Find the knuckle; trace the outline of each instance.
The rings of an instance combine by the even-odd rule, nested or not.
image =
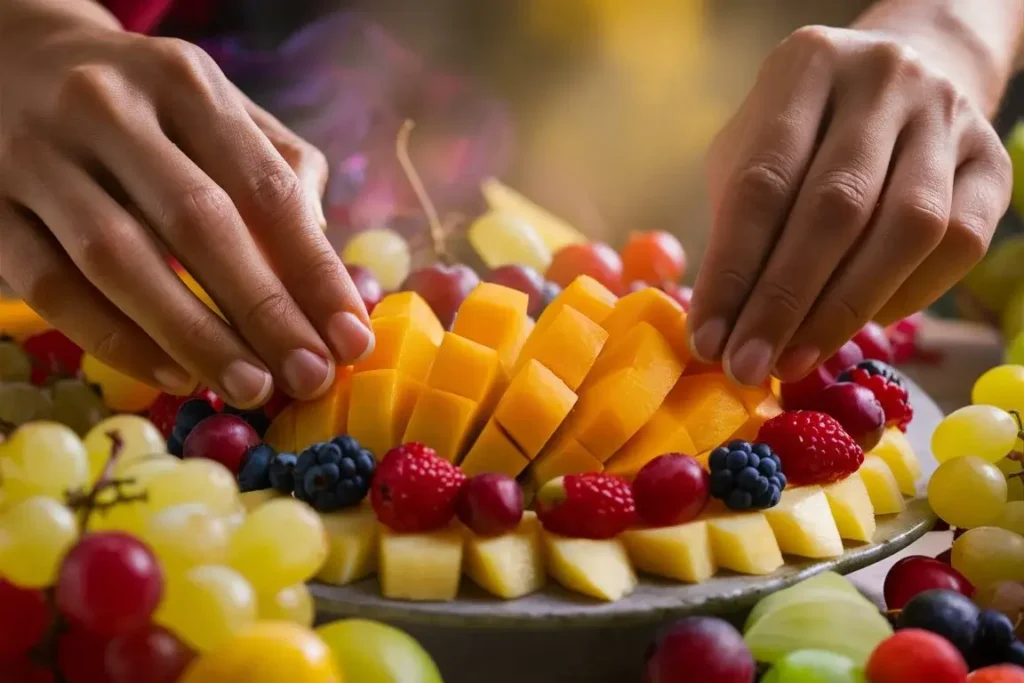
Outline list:
[[[118,77],[113,70],[105,66],[90,64],[83,64],[67,70],[57,92],[57,112],[60,117],[76,116],[84,107],[93,110],[98,109],[105,112],[119,112],[116,94],[119,88]]]
[[[834,216],[842,220],[857,220],[866,214],[870,202],[871,182],[863,172],[848,168],[846,169],[836,169],[823,173],[813,185],[812,203],[824,215],[830,217]]]
[[[184,190],[173,204],[169,217],[165,222],[173,236],[172,240],[185,240],[194,239],[201,242],[210,242],[207,226],[223,226],[231,222],[234,207],[230,197],[221,189],[211,184],[205,183]]]
[[[805,308],[802,298],[789,286],[780,279],[772,279],[765,280],[763,285],[758,286],[763,290],[759,293],[766,306],[765,310],[778,311],[791,316],[801,314]],[[796,281],[791,279],[786,282]]]
[[[786,204],[791,183],[790,174],[780,156],[767,156],[749,160],[737,173],[733,183],[738,202],[751,202],[755,206],[765,209],[779,209]]]
[[[252,182],[253,209],[272,225],[279,225],[295,215],[304,205],[304,190],[294,172],[283,163],[271,162],[257,172]]]
[[[913,196],[905,198],[898,210],[898,220],[903,232],[909,234],[914,241],[921,243],[917,246],[930,249],[940,243],[949,223],[948,209],[943,202],[924,192],[919,192]]]
[[[919,80],[925,76],[925,68],[916,51],[896,41],[881,41],[876,43],[870,51],[869,57],[879,71],[891,77],[907,78],[913,80]]]
[[[834,36],[836,32],[832,28],[822,25],[806,25],[793,32],[786,42],[805,50],[809,50],[815,53],[830,53],[834,51],[836,44]]]
[[[151,40],[151,49],[155,59],[161,70],[179,86],[195,91],[206,92],[211,89],[212,74],[216,73],[216,68],[212,59],[204,50],[189,42],[173,38],[160,38]]]
[[[120,271],[119,265],[123,241],[119,237],[121,231],[104,224],[100,221],[93,218],[86,218],[82,220],[86,227],[82,230],[77,247],[77,259],[83,272],[92,278],[101,280],[108,278],[112,274]]]
[[[67,300],[67,276],[58,268],[48,267],[41,269],[32,269],[25,281],[25,285],[21,294],[29,305],[36,311],[45,316],[53,316],[64,306]]]
[[[830,329],[843,329],[854,330],[858,329],[870,318],[870,314],[866,311],[858,304],[852,302],[848,297],[838,294],[833,297],[831,304],[834,325],[830,325]]]
[[[953,253],[958,254],[963,261],[972,265],[978,263],[986,254],[991,238],[993,226],[989,226],[984,218],[971,214],[963,214],[950,221],[948,233],[946,239],[952,240]]]
[[[329,248],[316,249],[299,271],[299,280],[296,284],[299,291],[316,291],[322,289],[325,283],[332,283],[337,282],[344,272],[344,266],[336,253]]]
[[[292,304],[290,296],[280,289],[276,289],[265,294],[249,306],[242,319],[243,329],[265,329],[280,326],[282,320],[286,320]]]
[[[214,348],[221,338],[219,319],[203,305],[199,304],[196,308],[197,312],[188,316],[184,321],[175,320],[169,338],[176,338],[180,336],[182,339],[193,340],[190,345],[196,348]]]
[[[750,292],[753,285],[753,281],[749,274],[733,268],[727,268],[718,273],[716,277],[713,286],[717,289],[729,293],[729,295],[737,299],[741,300]]]

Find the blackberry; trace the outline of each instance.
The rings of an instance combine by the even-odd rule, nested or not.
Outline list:
[[[246,492],[271,488],[270,467],[271,462],[277,455],[275,449],[267,444],[261,443],[248,449],[243,459],[237,476],[240,492]]]
[[[873,359],[867,359],[844,371],[837,378],[836,382],[854,382],[853,373],[854,369],[861,369],[868,373],[869,377],[879,375],[883,377],[889,382],[893,383],[904,389],[906,388],[904,381],[900,373],[894,368],[885,362]]]
[[[376,466],[373,454],[362,446],[353,438],[346,435],[310,446],[299,454],[294,469],[294,484],[296,497],[310,504],[315,509],[325,512],[356,505],[367,495]]]
[[[736,440],[716,449],[709,456],[710,480],[710,491],[712,496],[725,502],[726,506],[733,510],[767,509],[778,504],[787,481],[779,458],[767,444]]]
[[[178,457],[183,457],[183,445],[186,438],[199,423],[217,413],[216,409],[207,401],[201,398],[195,398],[184,402],[179,408],[176,416],[175,423],[167,443],[168,452]]]
[[[295,483],[294,472],[297,461],[297,455],[290,453],[277,453],[271,460],[268,467],[268,475],[270,486],[281,493],[290,494],[294,493],[295,489]]]

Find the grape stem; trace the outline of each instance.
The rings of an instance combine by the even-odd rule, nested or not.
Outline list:
[[[79,518],[80,532],[83,536],[87,532],[88,522],[95,511],[106,511],[118,505],[147,500],[147,493],[127,494],[123,488],[136,482],[133,478],[119,479],[113,477],[113,469],[125,445],[119,431],[113,430],[105,434],[111,441],[110,453],[102,471],[89,489],[80,489],[66,493],[67,504],[73,511],[81,511]],[[98,499],[102,493],[112,489],[115,495],[111,500],[102,502]]]
[[[396,156],[411,186],[427,217],[433,251],[438,260],[446,264],[451,262],[447,249],[445,235],[445,227],[440,220],[439,215],[411,159],[409,152],[409,139],[415,123],[407,118],[399,130],[396,142]]]

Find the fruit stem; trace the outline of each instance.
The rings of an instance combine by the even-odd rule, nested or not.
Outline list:
[[[119,479],[113,478],[113,470],[125,444],[118,430],[112,430],[105,435],[111,440],[110,453],[102,471],[90,488],[68,492],[66,495],[68,507],[75,511],[81,511],[79,519],[80,532],[83,536],[87,531],[91,516],[96,510],[104,511],[121,504],[147,501],[147,493],[126,494],[123,487],[135,483],[133,478]],[[100,502],[99,495],[109,489],[113,489],[115,494],[112,500]]]
[[[445,242],[445,231],[436,208],[432,202],[409,154],[409,139],[415,124],[411,119],[407,119],[399,130],[396,142],[396,156],[412,188],[426,215],[430,232],[430,236],[434,253],[439,260],[445,263],[450,261]]]

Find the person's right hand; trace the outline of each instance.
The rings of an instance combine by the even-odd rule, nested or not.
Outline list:
[[[367,313],[341,261],[326,240],[317,208],[327,171],[322,155],[243,97],[202,50],[186,42],[128,34],[96,6],[68,11],[52,0],[22,0],[0,17],[6,35],[0,46],[0,276],[41,315],[102,361],[170,392],[185,395],[200,381],[243,409],[264,403],[276,385],[294,398],[309,399],[323,392],[332,382],[336,363],[350,363],[373,349]],[[166,263],[165,251],[177,258],[212,297],[227,320],[220,318],[195,297]]]

